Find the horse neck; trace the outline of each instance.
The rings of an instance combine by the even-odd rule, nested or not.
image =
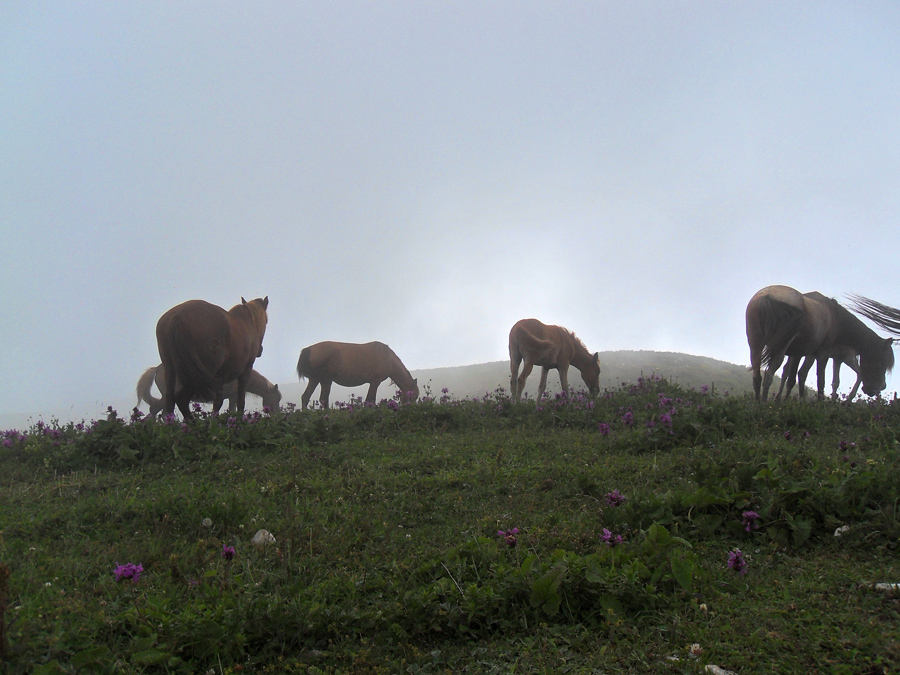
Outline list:
[[[836,312],[839,324],[839,335],[836,342],[853,347],[858,352],[876,350],[881,338],[869,327],[843,307],[838,306]]]
[[[269,393],[274,387],[274,385],[257,371],[253,370],[250,375],[247,386],[247,391],[262,396]]]
[[[404,392],[412,390],[415,384],[413,379],[409,371],[392,351],[390,357],[390,377],[396,384],[402,388]]]
[[[573,353],[570,362],[571,364],[580,370],[589,364],[593,359],[593,357],[582,342],[572,334],[570,334],[573,346]]]

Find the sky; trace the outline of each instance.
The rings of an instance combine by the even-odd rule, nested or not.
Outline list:
[[[416,2],[44,2],[8,0],[0,5],[0,224],[4,262],[0,269],[0,414],[103,411],[108,402],[131,399],[138,375],[159,361],[154,325],[168,308],[194,297],[228,308],[246,298],[269,296],[269,324],[257,369],[275,382],[295,382],[299,350],[321,340],[388,343],[411,370],[506,360],[509,328],[525,316],[569,327],[593,350],[672,350],[749,365],[743,313],[750,297],[764,285],[783,284],[843,299],[854,292],[900,307],[897,262],[900,245],[900,5],[894,2],[762,1]],[[898,373],[888,380],[888,391],[900,389]]]

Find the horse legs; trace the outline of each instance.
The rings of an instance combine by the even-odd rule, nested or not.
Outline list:
[[[567,375],[568,369],[568,365],[559,365],[558,370],[562,391],[567,397],[569,392]]]
[[[768,398],[768,392],[774,379],[774,376],[784,359],[784,353],[773,355],[770,359],[766,369],[762,384],[762,390],[761,401],[766,402]]]
[[[778,392],[775,397],[776,401],[780,400],[785,388],[787,384],[785,398],[789,397],[797,378],[797,369],[799,362],[799,357],[789,357],[782,372],[780,386]]]
[[[377,394],[377,390],[381,382],[370,382],[365,401],[368,404],[374,404],[376,400]]]
[[[755,349],[751,344],[751,362],[752,380],[754,393],[756,401],[760,401],[760,393],[762,380],[761,369],[761,349]]]
[[[541,372],[541,377],[540,379],[537,397],[537,403],[539,406],[546,388],[547,376],[549,371],[549,367],[543,366]]]
[[[526,357],[521,374],[519,374],[517,382],[515,401],[519,402],[525,387],[526,380],[532,371],[534,363]]]
[[[510,361],[510,391],[511,389],[510,397],[516,402],[518,402],[521,394],[521,389],[517,387],[518,374],[518,370],[521,363],[521,357],[517,355],[513,357],[511,354]]]
[[[320,397],[320,402],[323,408],[326,409],[329,407],[329,401],[330,391],[332,384],[332,380],[322,380],[321,384]]]
[[[173,403],[178,405],[177,406],[181,412],[185,420],[192,420],[194,417],[190,409],[191,399],[191,395],[187,388],[182,388],[173,398]],[[174,411],[174,405],[173,407],[173,413]]]
[[[306,410],[308,405],[309,400],[317,386],[319,385],[319,380],[312,377],[309,377],[308,385],[301,397],[301,402],[302,410]]]
[[[804,361],[799,371],[798,380],[798,396],[801,398],[805,398],[806,393],[805,384],[808,373],[816,359],[816,357],[810,355],[805,357]]]
[[[824,398],[825,376],[827,368],[827,357],[817,359],[817,395],[820,400]]]

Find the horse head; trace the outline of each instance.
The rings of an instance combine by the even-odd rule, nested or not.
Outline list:
[[[860,352],[860,376],[863,382],[862,387],[864,393],[869,396],[876,396],[886,388],[886,373],[892,370],[894,363],[893,338],[878,338],[877,348],[873,351],[865,353]]]
[[[419,395],[419,390],[416,378],[412,380],[412,388],[408,391],[402,391],[400,396],[401,402],[406,403],[414,402],[418,399]]]
[[[585,367],[580,369],[582,378],[591,395],[598,395],[600,390],[599,379],[600,371],[599,352],[595,352],[592,356],[589,362]]]
[[[279,409],[282,396],[277,384],[272,387],[272,389],[263,396],[263,405],[273,410]]]

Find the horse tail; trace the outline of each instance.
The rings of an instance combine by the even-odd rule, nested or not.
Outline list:
[[[799,331],[803,316],[803,310],[792,305],[775,300],[769,297],[762,297],[758,303],[759,324],[765,337],[761,358],[763,366],[767,368],[773,357],[776,353],[783,353]]]
[[[309,377],[311,373],[310,360],[310,347],[306,347],[301,351],[297,365],[297,372],[298,376],[301,381]]]
[[[137,401],[136,408],[143,402],[147,403],[153,412],[154,408],[161,409],[162,405],[162,400],[152,396],[151,389],[158,367],[152,367],[147,369],[139,379],[136,386]]]
[[[175,368],[175,373],[166,372],[167,378],[176,377],[182,382],[182,386],[190,387],[192,397],[209,400],[213,400],[218,384],[213,374],[210,374],[204,366],[191,332],[181,317],[175,317],[171,331],[167,337],[169,353]]]

